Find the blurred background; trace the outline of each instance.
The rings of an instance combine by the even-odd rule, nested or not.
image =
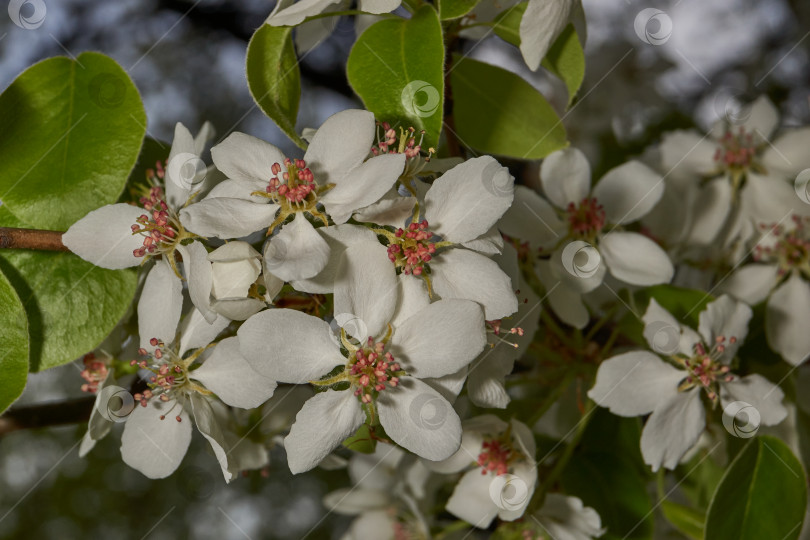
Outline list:
[[[666,130],[695,126],[702,129],[764,92],[776,103],[787,126],[810,122],[810,3],[797,0],[684,0],[657,2],[583,0],[588,23],[586,81],[573,108],[564,114],[565,88],[548,75],[528,72],[516,50],[496,37],[463,44],[468,55],[522,74],[559,108],[572,143],[586,151],[599,173],[654,144]],[[268,478],[257,472],[226,485],[201,436],[196,438],[179,472],[166,480],[150,481],[121,463],[117,430],[96,446],[87,459],[79,459],[77,447],[86,425],[71,425],[13,432],[0,437],[0,538],[236,538],[339,538],[350,519],[326,513],[320,501],[326,492],[348,482],[345,471],[321,472],[291,478],[282,450],[274,450]],[[180,120],[195,132],[206,119],[216,127],[218,140],[235,129],[261,137],[296,155],[292,143],[254,106],[243,75],[247,41],[273,8],[273,0],[216,1],[152,0],[44,0],[46,10],[43,25],[29,30],[18,27],[4,13],[0,15],[0,87],[6,88],[23,69],[44,58],[96,50],[112,56],[128,71],[142,95],[148,117],[148,136],[170,142],[174,124]],[[331,36],[305,57],[301,65],[303,90],[298,127],[316,127],[333,112],[360,105],[347,83],[343,68],[354,38],[354,22],[340,18]],[[28,389],[16,406],[81,397],[80,361],[30,377]],[[671,33],[661,45],[648,44],[637,36],[633,23],[641,10],[652,7],[663,11],[672,23]]]

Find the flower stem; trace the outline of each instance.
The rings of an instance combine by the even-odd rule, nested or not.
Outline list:
[[[22,249],[56,251],[70,251],[62,242],[62,232],[58,231],[31,229],[0,227],[0,249]]]

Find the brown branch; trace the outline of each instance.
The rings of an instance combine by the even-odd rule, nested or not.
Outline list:
[[[88,421],[95,401],[95,396],[89,396],[70,400],[36,404],[8,409],[0,418],[0,437],[16,430],[80,423]]]
[[[62,232],[57,231],[30,229],[0,227],[0,249],[22,249],[56,251],[70,251],[62,242]]]

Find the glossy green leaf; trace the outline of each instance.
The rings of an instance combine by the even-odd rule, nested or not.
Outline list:
[[[19,218],[34,227],[63,230],[94,209],[117,199],[137,158],[146,129],[146,116],[139,94],[126,72],[111,58],[97,52],[84,52],[75,59],[57,57],[41,61],[24,71],[0,96],[0,115],[3,119],[3,128],[0,133],[0,200]]]
[[[363,424],[354,435],[342,442],[343,446],[351,450],[362,453],[369,454],[373,453],[376,448],[377,441],[373,438],[372,438],[367,424]]]
[[[21,394],[26,384],[29,361],[29,341],[27,317],[22,303],[14,289],[5,276],[0,271],[0,325],[3,329],[0,333],[0,414],[9,407]]]
[[[709,507],[705,530],[705,538],[713,540],[750,540],[768,538],[787,540],[796,540],[799,536],[804,518],[807,497],[805,475],[801,464],[787,445],[780,440],[768,435],[752,439],[737,456],[728,468],[716,491]]]
[[[496,35],[516,47],[520,47],[520,37],[519,32],[520,22],[529,2],[523,2],[514,6],[499,13],[495,19],[493,25],[493,29]]]
[[[360,36],[352,48],[347,65],[348,80],[367,108],[381,121],[407,128],[411,126],[418,130],[426,130],[424,146],[436,146],[442,126],[443,118],[444,84],[443,76],[444,48],[441,24],[434,8],[425,4],[409,19],[391,18],[375,23]]]
[[[705,518],[705,514],[697,510],[668,500],[664,500],[661,505],[662,512],[668,521],[682,533],[693,540],[702,540],[703,536],[703,530]]]
[[[451,72],[454,100],[454,118],[457,135],[461,142],[483,153],[507,156],[522,159],[539,159],[568,145],[565,129],[556,113],[543,96],[527,82],[517,75],[498,67],[467,58],[458,57]]]
[[[581,44],[573,25],[569,24],[561,33],[549,49],[541,64],[546,69],[563,81],[566,85],[569,97],[568,104],[572,103],[584,79],[585,71],[585,55]]]
[[[275,27],[264,24],[253,35],[248,45],[246,60],[246,74],[250,93],[263,112],[275,122],[281,130],[299,147],[304,148],[306,144],[297,133],[295,128],[301,92],[300,83],[300,71],[292,38],[292,27]]]
[[[463,16],[470,12],[481,0],[439,0],[438,4],[439,8],[439,15],[441,20],[448,20],[458,18]]]
[[[65,364],[92,350],[104,340],[126,313],[135,295],[138,273],[133,269],[115,271],[99,268],[70,253],[20,250],[1,250],[0,255],[0,269],[8,278],[23,303],[29,322],[30,348],[30,371],[35,372]],[[0,226],[27,227],[2,207],[0,207]]]
[[[597,510],[607,531],[600,540],[629,539],[650,539],[653,528],[653,506],[647,488],[646,470],[641,457],[639,444],[641,425],[637,418],[620,418],[603,409],[598,409],[589,423],[579,448],[563,472],[562,481],[565,493],[579,497],[585,504]]]

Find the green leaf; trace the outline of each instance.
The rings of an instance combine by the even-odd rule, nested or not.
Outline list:
[[[451,75],[454,99],[454,116],[456,131],[461,142],[481,152],[525,159],[539,159],[568,145],[565,129],[556,113],[543,96],[521,77],[498,67],[467,58],[457,57]]]
[[[598,512],[607,531],[601,540],[626,539],[647,539],[651,537],[653,526],[653,507],[647,488],[646,470],[641,457],[639,445],[641,425],[637,418],[621,418],[599,408],[589,423],[579,448],[563,472],[562,483],[566,494],[577,496],[588,506],[592,507]]]
[[[354,435],[346,439],[342,444],[345,447],[351,450],[362,453],[369,454],[373,453],[376,448],[376,439],[372,438],[367,424],[363,424]]]
[[[773,437],[763,436],[750,441],[730,465],[716,491],[708,510],[705,532],[705,538],[715,540],[750,540],[768,538],[786,540],[797,539],[801,531],[805,510],[807,496],[804,471],[801,464],[785,443]]]
[[[520,40],[519,29],[521,20],[529,2],[523,2],[501,12],[495,19],[493,23],[493,30],[497,36],[516,47],[520,47]]]
[[[65,364],[92,350],[106,338],[126,313],[134,297],[137,283],[137,272],[133,269],[113,271],[99,268],[70,253],[40,252],[21,250],[0,250],[0,269],[8,278],[23,303],[28,317],[30,341],[30,371],[35,372]],[[4,208],[0,207],[0,226],[27,227]]]
[[[541,65],[560,79],[566,84],[569,96],[568,105],[571,105],[583,81],[585,73],[585,58],[583,49],[573,25],[569,24],[561,33],[549,49]]]
[[[57,57],[41,61],[24,71],[0,96],[0,116],[4,119],[0,136],[0,198],[12,213],[33,227],[64,230],[92,210],[117,199],[137,158],[146,129],[146,115],[138,92],[126,72],[111,58],[97,52],[84,52],[75,59]]]
[[[412,126],[418,131],[424,129],[426,133],[426,146],[437,146],[443,120],[444,83],[443,78],[444,48],[441,24],[435,9],[425,4],[409,19],[393,18],[380,21],[368,28],[358,39],[352,48],[347,64],[348,81],[369,110],[381,121],[406,128]]]
[[[438,4],[439,8],[439,15],[441,20],[448,20],[458,18],[463,16],[470,12],[481,0],[439,0]]]
[[[697,510],[668,500],[664,500],[661,505],[661,509],[667,520],[681,532],[688,537],[695,540],[703,540],[703,530],[705,518],[705,514]]]
[[[299,147],[305,148],[306,144],[300,137],[295,129],[301,91],[300,84],[300,72],[292,38],[292,27],[275,27],[264,24],[253,35],[248,45],[246,59],[246,74],[250,93],[263,112],[275,122],[281,130]]]
[[[7,409],[21,394],[26,384],[29,361],[29,342],[27,317],[21,301],[6,277],[0,272],[0,325],[3,329],[0,333],[0,413]]]

